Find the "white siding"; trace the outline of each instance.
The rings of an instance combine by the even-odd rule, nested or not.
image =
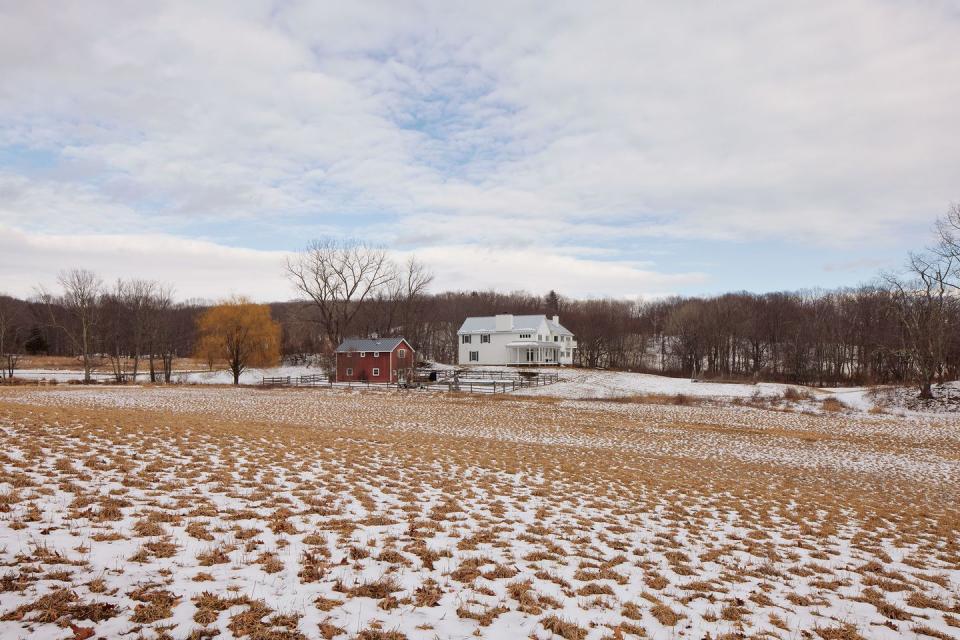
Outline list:
[[[480,333],[472,334],[472,343],[463,345],[461,336],[457,336],[460,341],[458,363],[463,364],[474,364],[489,365],[506,364],[506,344],[513,340],[517,339],[517,334],[510,332],[496,333],[498,332],[489,333],[490,343],[481,343]],[[469,361],[469,351],[477,351],[480,359],[476,361]]]
[[[544,317],[537,326],[527,329],[458,332],[458,363],[462,365],[500,365],[511,364],[525,361],[524,353],[507,346],[510,343],[521,341],[531,341],[530,348],[556,349],[556,358],[550,361],[562,364],[572,364],[572,354],[577,344],[570,335],[551,333],[550,326]],[[495,324],[489,325],[496,328],[504,327],[504,316],[498,316]],[[463,335],[469,335],[471,341],[467,344],[463,343]],[[471,352],[476,352],[477,359],[471,360]],[[483,342],[482,336],[489,336],[489,342]],[[529,335],[529,338],[521,338],[521,335]],[[559,338],[554,340],[555,334]]]

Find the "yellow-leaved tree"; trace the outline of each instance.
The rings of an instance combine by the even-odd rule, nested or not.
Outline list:
[[[197,324],[198,334],[196,346],[196,357],[210,362],[225,358],[234,377],[234,384],[239,384],[240,374],[249,367],[259,367],[276,365],[280,358],[280,325],[272,319],[268,305],[254,303],[243,297],[233,297],[207,310],[198,317]]]

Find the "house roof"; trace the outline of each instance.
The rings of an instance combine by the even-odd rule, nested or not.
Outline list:
[[[572,332],[567,329],[558,323],[556,323],[549,319],[547,319],[547,324],[551,332],[554,333],[564,335],[573,335]]]
[[[524,331],[536,331],[540,326],[545,321],[551,332],[564,335],[574,335],[567,329],[543,315],[514,315],[511,332]],[[458,331],[460,333],[495,332],[495,316],[487,316],[483,317],[467,317]]]
[[[336,352],[340,353],[357,351],[370,352],[391,352],[406,339],[399,337],[397,338],[382,338],[374,339],[352,338],[347,338],[337,347]]]

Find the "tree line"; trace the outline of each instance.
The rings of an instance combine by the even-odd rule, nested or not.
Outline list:
[[[129,377],[170,382],[175,357],[194,356],[210,364],[226,360],[237,381],[244,367],[269,364],[283,358],[291,362],[328,358],[344,336],[404,336],[415,346],[421,359],[453,364],[457,354],[456,332],[465,317],[501,313],[558,315],[577,338],[576,365],[692,377],[778,381],[821,386],[884,383],[914,383],[923,397],[930,397],[934,382],[960,377],[960,206],[952,206],[938,222],[934,241],[930,248],[910,255],[903,270],[880,274],[874,282],[856,288],[756,294],[744,292],[705,297],[678,297],[643,301],[570,299],[552,290],[544,295],[485,291],[429,293],[432,272],[415,258],[398,265],[383,248],[354,241],[318,240],[287,260],[285,274],[302,299],[259,306],[238,298],[217,304],[194,300],[175,303],[170,285],[133,279],[106,286],[94,273],[80,269],[61,273],[56,294],[42,289],[28,301],[0,295],[0,355],[4,377],[12,377],[22,354],[44,354],[78,357],[88,377],[95,364],[108,363],[117,381]],[[242,333],[252,346],[237,343]]]
[[[55,293],[40,287],[35,296],[26,300],[0,295],[0,353],[7,378],[12,378],[23,355],[46,355],[76,357],[83,369],[85,379],[90,380],[93,369],[106,363],[117,379],[144,377],[152,382],[171,382],[174,358],[191,352],[195,338],[196,316],[204,305],[196,301],[174,302],[172,287],[153,281],[134,279],[120,280],[108,287],[97,274],[85,269],[72,269],[58,274],[59,291]]]

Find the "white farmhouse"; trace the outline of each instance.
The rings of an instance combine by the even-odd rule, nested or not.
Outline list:
[[[577,346],[573,334],[561,325],[558,316],[548,318],[544,315],[523,315],[501,314],[494,316],[466,318],[458,332],[458,363],[464,365],[568,365],[573,363],[573,353]]]

